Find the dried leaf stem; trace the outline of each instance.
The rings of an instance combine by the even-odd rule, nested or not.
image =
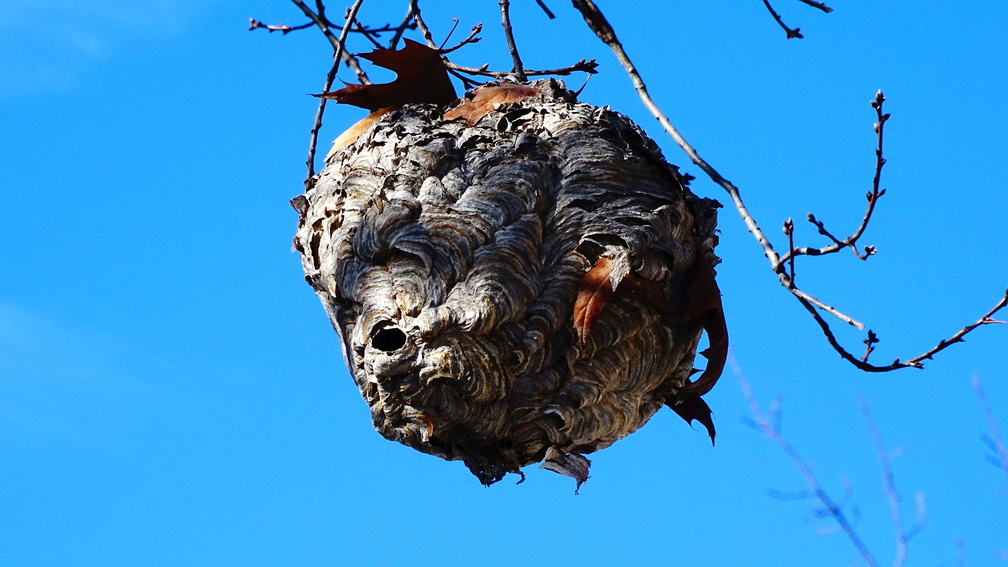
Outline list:
[[[982,325],[1000,322],[992,319],[993,314],[1008,305],[1008,292],[994,308],[978,321],[964,328],[949,339],[940,341],[936,347],[918,356],[905,361],[898,359],[887,365],[875,365],[867,362],[867,355],[873,350],[872,345],[878,342],[877,336],[869,329],[869,348],[863,358],[858,358],[839,343],[829,324],[819,311],[826,312],[859,329],[865,329],[863,324],[804,292],[795,285],[792,259],[797,255],[823,255],[849,247],[862,259],[874,253],[874,247],[866,247],[864,255],[857,251],[856,244],[871,218],[875,204],[885,191],[879,189],[881,170],[885,162],[882,151],[884,125],[889,116],[881,111],[884,98],[879,91],[873,104],[879,118],[876,128],[878,143],[876,151],[876,170],[872,190],[868,195],[868,209],[860,226],[851,237],[841,240],[833,236],[811,215],[809,220],[832,241],[831,245],[821,248],[793,248],[793,240],[789,240],[789,252],[783,257],[778,254],[744,204],[738,188],[701,157],[676,129],[650,96],[645,84],[607,20],[592,0],[572,0],[573,6],[580,11],[588,27],[611,49],[631,80],[642,102],[694,164],[707,174],[709,178],[727,192],[747,228],[761,246],[773,272],[777,275],[781,285],[789,291],[809,313],[820,327],[830,345],[842,358],[861,370],[869,372],[885,372],[909,367],[922,368],[924,361],[956,342],[961,342],[964,335]],[[820,3],[804,2],[823,11],[831,10]]]

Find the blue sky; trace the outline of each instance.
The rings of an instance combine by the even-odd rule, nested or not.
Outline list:
[[[830,521],[814,518],[812,502],[774,500],[766,490],[802,491],[802,479],[778,448],[741,422],[749,410],[731,369],[709,396],[719,431],[717,448],[666,410],[632,436],[593,456],[592,477],[576,497],[572,480],[530,466],[526,483],[482,487],[460,463],[445,462],[381,439],[343,364],[338,342],[290,247],[296,218],[286,201],[300,192],[310,124],[330,57],[327,43],[311,29],[286,36],[246,31],[248,17],[299,25],[299,11],[287,1],[163,0],[146,3],[43,1],[0,4],[0,349],[0,565],[168,565],[519,564],[857,565],[858,555]],[[880,251],[865,264],[845,254],[799,264],[799,283],[880,333],[877,361],[916,355],[991,308],[1008,285],[1008,204],[1002,186],[1008,124],[1008,4],[964,2],[926,9],[917,2],[835,2],[828,16],[793,1],[777,0],[776,9],[807,38],[788,41],[759,2],[600,2],[658,102],[703,156],[740,187],[750,209],[780,250],[782,220],[796,218],[799,243],[820,243],[803,219],[810,210],[840,233],[857,226],[874,169],[871,97],[881,87],[889,98],[884,198],[865,240]],[[908,565],[955,565],[960,547],[968,565],[998,564],[997,551],[1008,550],[1008,476],[984,461],[986,423],[969,380],[980,376],[1003,429],[1008,429],[1008,327],[985,327],[920,370],[868,376],[839,360],[799,305],[782,290],[733,209],[722,211],[719,277],[736,361],[764,407],[781,395],[784,433],[856,520],[857,530],[882,564],[893,560],[893,530],[878,463],[857,399],[865,396],[888,447],[903,450],[892,466],[908,525],[917,491],[927,498],[927,526],[910,544]],[[526,66],[546,69],[596,57],[602,65],[581,98],[625,112],[652,133],[671,161],[700,176],[643,109],[618,64],[565,2],[551,1],[559,19],[549,22],[532,2],[512,2]],[[495,1],[422,3],[426,18],[440,38],[459,17],[461,33],[484,21],[484,41],[453,56],[460,64],[508,67]],[[406,2],[368,0],[360,17],[374,25],[402,19]],[[335,108],[327,115],[324,138],[331,139],[363,114],[358,108]],[[693,191],[727,201],[721,189],[699,178]],[[863,336],[838,326],[840,337],[856,351]]]

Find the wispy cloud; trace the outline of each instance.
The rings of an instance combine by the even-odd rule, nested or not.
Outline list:
[[[129,365],[121,359],[132,350],[123,339],[107,332],[73,323],[59,321],[52,317],[11,303],[0,300],[0,437],[24,433],[30,436],[58,437],[89,445],[102,444],[100,440],[86,435],[78,426],[81,399],[118,402],[124,399],[141,399],[160,398],[161,394],[147,384],[122,372],[122,368]]]
[[[8,0],[0,3],[0,50],[0,97],[32,96],[42,93],[65,92],[77,85],[80,76],[118,51],[129,49],[136,42],[178,33],[192,9],[184,9],[180,0],[151,0],[144,2],[126,2],[107,0]]]

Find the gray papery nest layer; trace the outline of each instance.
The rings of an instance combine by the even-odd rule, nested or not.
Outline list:
[[[692,372],[703,324],[685,320],[686,292],[701,262],[716,266],[716,201],[696,197],[646,134],[621,113],[581,103],[558,81],[531,82],[541,95],[496,108],[470,127],[464,119],[442,120],[444,107],[410,104],[381,118],[355,142],[335,153],[310,190],[291,201],[301,214],[294,246],[301,254],[307,282],[316,290],[341,340],[346,363],[371,411],[374,426],[384,437],[445,459],[462,460],[484,485],[535,462],[584,482],[590,462],[583,455],[606,447],[644,425],[663,404],[675,405]],[[573,324],[573,310],[583,277],[603,257],[611,259],[614,294],[582,342]],[[661,306],[619,283],[628,273],[656,283],[664,296]]]

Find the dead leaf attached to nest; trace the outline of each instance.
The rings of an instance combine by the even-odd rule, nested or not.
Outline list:
[[[315,96],[367,109],[373,111],[368,115],[338,136],[326,157],[327,161],[335,151],[352,143],[383,115],[406,104],[432,103],[437,104],[447,104],[456,100],[456,94],[443,61],[438,51],[413,41],[406,39],[402,50],[378,49],[360,56],[379,66],[396,72],[397,78],[390,83],[365,85],[349,84],[337,91],[324,93]]]
[[[444,118],[450,120],[461,117],[465,118],[468,124],[473,125],[481,118],[494,110],[500,105],[514,103],[539,94],[538,90],[527,85],[512,83],[501,83],[497,85],[480,87],[471,93],[467,93],[463,103],[445,113]]]
[[[456,94],[439,52],[421,44],[407,39],[402,50],[380,49],[359,56],[379,66],[396,72],[397,78],[391,83],[366,85],[348,84],[342,89],[332,92],[323,93],[318,96],[374,111],[380,108],[397,107],[407,104],[418,103],[448,104],[456,99]]]

